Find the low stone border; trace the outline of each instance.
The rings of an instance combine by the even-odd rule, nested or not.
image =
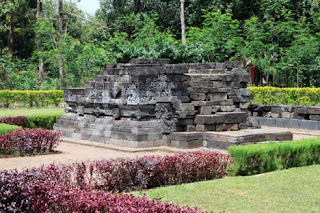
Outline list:
[[[276,118],[256,117],[255,117],[259,125],[264,126],[278,127],[291,128],[301,129],[316,130],[320,130],[320,122],[318,121],[310,120],[294,119]]]
[[[310,106],[301,106],[279,105],[268,105],[262,106],[255,104],[251,104],[248,108],[249,112],[249,116],[260,117],[273,118],[294,119],[309,120],[316,121],[320,121],[320,107]]]

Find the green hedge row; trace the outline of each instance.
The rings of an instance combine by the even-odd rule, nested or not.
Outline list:
[[[1,123],[0,124],[0,135],[11,132],[15,130],[23,128],[20,126],[12,125]]]
[[[27,116],[26,127],[29,128],[40,128],[49,129],[53,129],[53,126],[56,121],[63,115],[61,114],[52,114],[48,115],[35,115]]]
[[[295,105],[316,106],[320,106],[320,88],[287,88],[267,87],[248,87],[252,94],[252,99],[251,103],[255,104],[266,105]]]
[[[61,90],[38,90],[40,91],[34,90],[0,90],[0,106],[7,108],[11,105],[13,104],[17,104],[22,106],[33,107],[40,107],[52,105],[57,106],[63,101],[63,91]]]
[[[229,153],[233,156],[234,163],[230,165],[231,173],[234,175],[250,175],[267,172],[294,167],[306,166],[320,163],[320,138],[310,138],[296,141],[276,142],[249,145],[237,146],[233,146],[229,147]]]

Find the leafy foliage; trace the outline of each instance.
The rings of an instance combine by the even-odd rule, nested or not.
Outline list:
[[[189,153],[182,153],[172,156],[166,156],[162,157],[150,156],[134,159],[118,159],[97,161],[92,163],[76,163],[69,165],[52,165],[45,167],[36,168],[24,170],[23,172],[11,171],[0,171],[0,210],[7,212],[45,212],[49,211],[70,212],[102,212],[106,211],[113,212],[151,212],[194,213],[199,213],[203,212],[194,208],[182,208],[176,205],[167,203],[160,203],[159,200],[148,200],[146,197],[138,198],[125,194],[114,194],[106,191],[124,191],[140,188],[149,188],[161,185],[182,183],[215,178],[223,176],[226,166],[231,160],[230,156],[214,152],[193,152]]]
[[[236,59],[251,60],[253,64],[261,74],[256,79],[258,85],[269,85],[283,87],[320,87],[319,75],[320,67],[319,49],[320,27],[320,0],[280,0],[252,0],[248,1],[228,0],[185,0],[185,13],[187,29],[187,45],[181,45],[180,34],[180,2],[175,0],[134,0],[124,0],[118,1],[100,0],[101,7],[94,16],[86,16],[73,1],[63,1],[63,34],[59,36],[58,27],[57,1],[51,0],[41,1],[40,19],[35,18],[36,1],[16,0],[0,2],[0,89],[11,89],[36,90],[59,89],[59,68],[63,70],[65,87],[77,87],[94,78],[108,63],[119,62],[128,62],[131,58],[140,57],[170,58],[172,62],[180,63],[191,62],[235,60]],[[62,65],[58,63],[62,58]]]
[[[2,123],[1,122],[0,120],[0,135],[10,132],[11,132],[18,129],[22,128],[22,127],[14,125],[10,125]]]
[[[39,91],[31,90],[0,90],[0,107],[1,105],[6,108],[7,108],[12,104],[19,104],[25,106],[31,107],[35,106],[40,107],[52,105],[57,106],[62,102],[63,98],[63,91],[61,90],[37,90]]]
[[[268,105],[297,105],[318,106],[320,103],[320,88],[287,88],[265,87],[249,87],[253,97],[251,102],[255,104]]]
[[[29,119],[25,116],[18,116],[14,117],[1,117],[0,119],[0,123],[4,123],[6,124],[19,126],[24,127],[26,127],[27,119]]]
[[[297,141],[277,142],[273,142],[260,144],[240,146],[231,146],[228,151],[230,152],[235,162],[231,165],[231,170],[233,174],[240,175],[249,175],[273,171],[275,170],[284,169],[295,167],[305,166],[320,163],[320,138],[312,138],[308,139],[304,139]]]
[[[21,155],[28,154],[43,153],[50,152],[60,143],[62,134],[57,131],[52,131],[40,129],[19,129],[8,133],[0,135],[0,155]]]

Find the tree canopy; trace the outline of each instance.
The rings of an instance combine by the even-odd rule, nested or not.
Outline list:
[[[315,87],[320,85],[320,0],[250,0],[246,1],[232,0],[184,0],[187,39],[185,46],[181,42],[180,9],[180,1],[174,0],[100,0],[101,8],[93,15],[89,15],[80,10],[77,6],[76,1],[62,1],[63,9],[59,13],[58,0],[2,0],[0,6],[0,89],[56,89],[60,87],[59,80],[63,80],[65,87],[79,87],[96,75],[110,62],[127,62],[134,57],[170,58],[172,62],[178,63],[235,60],[240,58],[252,61],[253,65],[266,77],[258,83],[286,87],[296,86],[301,87]],[[59,20],[62,16],[62,32],[59,31]],[[60,67],[63,72],[63,77],[59,72]]]

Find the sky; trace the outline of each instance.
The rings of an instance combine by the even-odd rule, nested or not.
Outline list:
[[[95,11],[100,8],[99,0],[81,0],[77,5],[84,11],[92,15],[94,15]]]

